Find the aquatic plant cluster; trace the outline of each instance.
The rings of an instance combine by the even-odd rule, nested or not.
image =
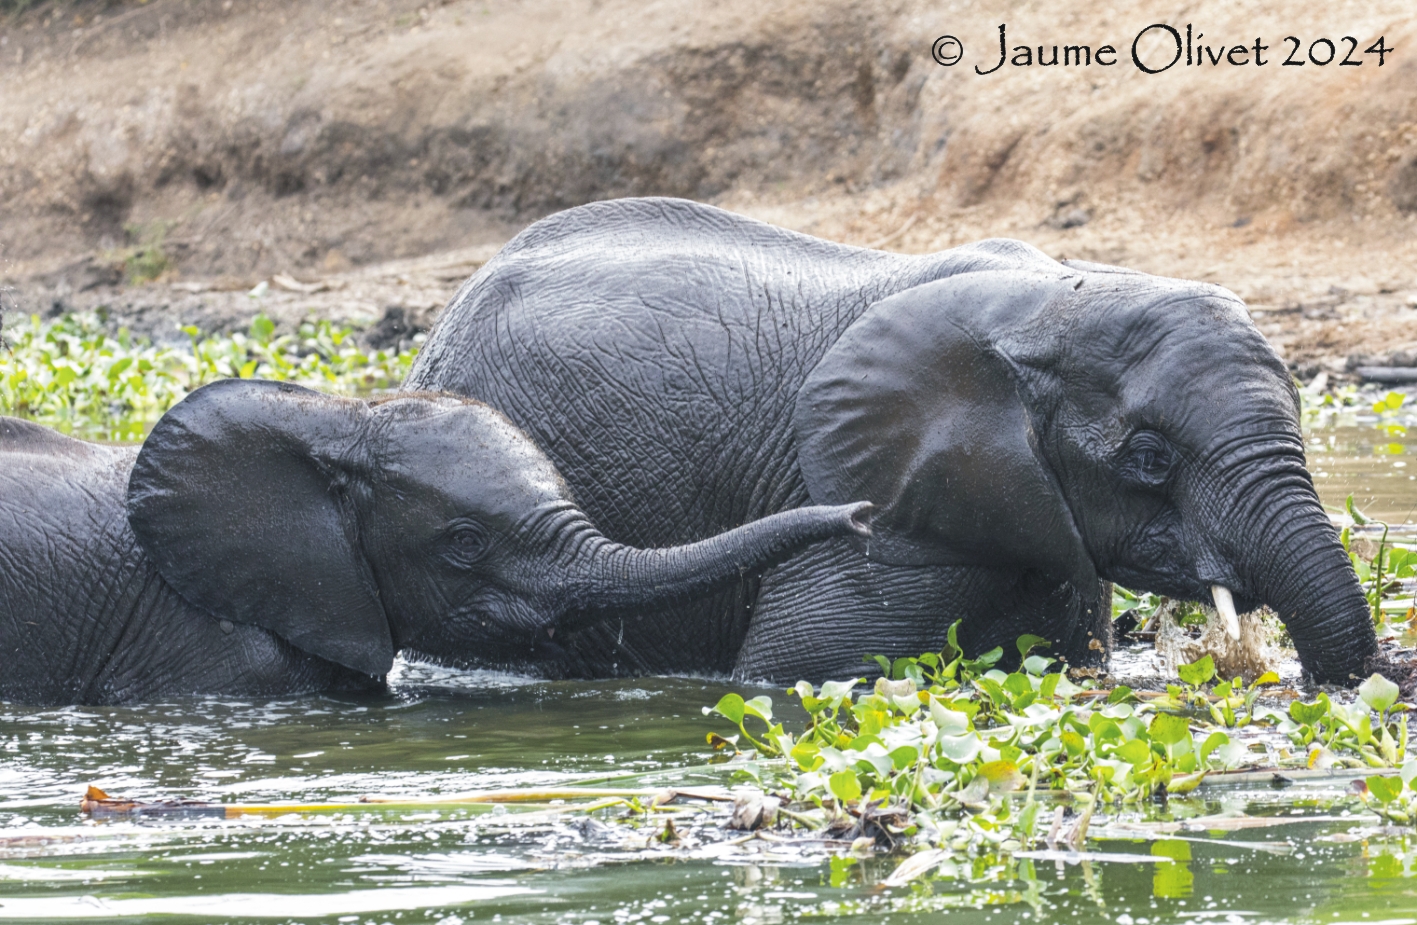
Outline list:
[[[1284,711],[1260,703],[1262,689],[1280,682],[1272,673],[1244,686],[1239,679],[1217,680],[1210,656],[1180,668],[1180,683],[1162,692],[1094,689],[1091,679],[1075,684],[1035,650],[1046,642],[1028,635],[1018,641],[1021,670],[1007,673],[995,667],[1004,653],[998,648],[971,660],[963,655],[952,631],[945,652],[879,662],[884,676],[858,694],[861,678],[815,686],[801,681],[791,691],[808,715],[806,728],[795,735],[774,719],[770,697],[728,694],[706,712],[735,724],[737,735],[708,734],[711,746],[741,753],[740,776],[763,790],[777,820],[829,834],[871,838],[879,844],[950,849],[1027,850],[1038,841],[1080,849],[1095,808],[1107,804],[1123,807],[1194,790],[1206,780],[1259,768],[1320,772],[1348,768],[1369,771],[1360,796],[1390,819],[1406,822],[1417,817],[1417,758],[1408,757],[1407,705],[1398,703],[1398,686],[1376,674],[1359,688],[1359,702],[1346,706],[1321,693],[1312,703],[1294,699]],[[1290,745],[1278,750],[1245,732],[1257,726],[1281,735]]]
[[[356,393],[395,387],[410,369],[417,350],[365,350],[359,345],[356,327],[315,319],[302,322],[294,332],[278,333],[275,322],[265,315],[256,315],[245,332],[207,335],[192,325],[180,328],[187,338],[185,345],[158,345],[121,329],[112,334],[97,314],[74,314],[46,322],[33,315],[28,323],[5,329],[5,347],[0,349],[0,411],[29,419],[79,437],[113,441],[138,441],[165,411],[195,388],[216,379],[236,377],[290,381],[327,390]]]
[[[1344,527],[1340,533],[1340,542],[1347,553],[1362,587],[1376,625],[1383,634],[1395,634],[1398,624],[1411,624],[1417,615],[1410,587],[1417,574],[1417,546],[1389,541],[1389,524],[1366,516],[1354,506],[1353,495],[1346,497],[1346,510],[1354,526]],[[1355,548],[1353,532],[1354,527],[1381,529],[1375,551],[1370,555],[1363,555]]]

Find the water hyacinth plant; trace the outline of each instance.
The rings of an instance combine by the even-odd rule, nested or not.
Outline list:
[[[357,344],[357,329],[325,320],[306,320],[294,332],[278,334],[273,320],[257,314],[246,332],[209,336],[190,326],[181,329],[188,339],[184,346],[162,346],[133,336],[123,329],[111,334],[98,316],[86,313],[43,322],[37,317],[5,331],[5,347],[0,349],[0,412],[27,418],[76,436],[107,441],[137,441],[166,410],[195,388],[216,379],[233,377],[284,380],[333,391],[360,393],[396,386],[411,366],[416,351],[366,351]]]
[[[1313,703],[1292,702],[1287,713],[1259,704],[1263,688],[1280,682],[1272,673],[1245,687],[1239,679],[1217,681],[1210,657],[1180,668],[1181,682],[1160,693],[1094,689],[1091,679],[1076,685],[1035,650],[1047,643],[1030,635],[1018,640],[1022,668],[1011,674],[998,670],[999,648],[971,660],[963,655],[952,627],[945,652],[892,660],[877,658],[884,675],[863,691],[861,679],[791,688],[807,715],[806,727],[795,735],[774,719],[771,698],[728,694],[705,712],[733,722],[737,735],[709,734],[710,745],[722,750],[751,749],[741,773],[781,803],[777,816],[810,828],[955,849],[978,843],[1024,850],[1038,839],[1080,846],[1095,807],[1136,805],[1146,800],[1190,792],[1211,776],[1242,768],[1400,768],[1408,781],[1417,762],[1408,759],[1407,705],[1397,703],[1397,686],[1376,674],[1359,689],[1360,703],[1344,706],[1321,693]],[[1243,731],[1254,725],[1282,735],[1294,746],[1279,752]],[[1081,808],[1068,831],[1061,831],[1064,804]],[[1052,803],[1054,820],[1043,833],[1039,815],[1045,803]],[[1393,785],[1383,776],[1373,792],[1386,793]],[[1414,790],[1402,806],[1417,802]]]

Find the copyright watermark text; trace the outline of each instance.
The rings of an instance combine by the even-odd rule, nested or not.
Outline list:
[[[1153,76],[1176,68],[1257,67],[1276,65],[1283,67],[1357,67],[1366,64],[1382,67],[1396,50],[1382,37],[1361,40],[1350,35],[1301,37],[1290,35],[1270,44],[1261,37],[1237,42],[1209,40],[1190,23],[1180,27],[1156,22],[1141,29],[1121,51],[1113,44],[1011,44],[1005,23],[998,27],[997,45],[978,55],[972,71],[983,77],[1007,68],[1054,67],[1110,67],[1128,62],[1142,72]],[[933,41],[931,57],[941,67],[953,67],[967,58],[963,41],[946,33]]]

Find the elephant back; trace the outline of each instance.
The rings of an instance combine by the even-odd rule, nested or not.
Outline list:
[[[582,508],[615,540],[642,546],[673,546],[809,502],[796,466],[792,417],[798,389],[836,339],[876,301],[929,281],[977,269],[1057,263],[1019,241],[991,241],[925,256],[901,255],[833,243],[697,203],[671,199],[633,199],[596,203],[559,213],[529,227],[465,284],[443,312],[405,384],[405,389],[447,391],[479,399],[503,411],[553,458]],[[736,626],[720,618],[686,621],[721,658],[732,659],[747,618],[744,613]],[[680,642],[655,640],[665,651],[645,654],[643,668],[685,663]],[[720,600],[702,604],[703,615],[731,606]]]

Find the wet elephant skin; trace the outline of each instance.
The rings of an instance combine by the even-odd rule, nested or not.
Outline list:
[[[1111,646],[1107,582],[1210,603],[1213,588],[1229,589],[1241,610],[1268,603],[1285,619],[1307,672],[1319,680],[1349,682],[1378,663],[1376,643],[1358,583],[1316,496],[1305,466],[1293,380],[1235,295],[1219,287],[1084,263],[1060,263],[1018,240],[990,240],[924,256],[901,255],[834,244],[685,200],[641,199],[598,203],[559,213],[531,226],[462,286],[440,318],[404,387],[466,394],[498,406],[546,450],[589,516],[624,541],[661,546],[796,507],[864,499],[878,505],[872,537],[831,540],[712,597],[584,626],[564,641],[567,671],[589,675],[710,670],[782,682],[859,675],[862,654],[909,655],[942,647],[949,624],[961,620],[960,639],[975,653],[1032,631],[1053,641],[1051,652],[1075,666],[1103,665]]]
[[[577,507],[551,461],[501,414],[479,402],[446,395],[406,395],[372,402],[326,395],[283,383],[224,380],[199,389],[165,414],[141,449],[88,444],[24,421],[0,417],[0,699],[33,703],[111,703],[189,694],[273,696],[306,691],[377,689],[399,651],[454,664],[523,669],[560,661],[556,632],[714,591],[826,538],[867,533],[868,504],[796,509],[670,548],[641,550],[602,535]]]

